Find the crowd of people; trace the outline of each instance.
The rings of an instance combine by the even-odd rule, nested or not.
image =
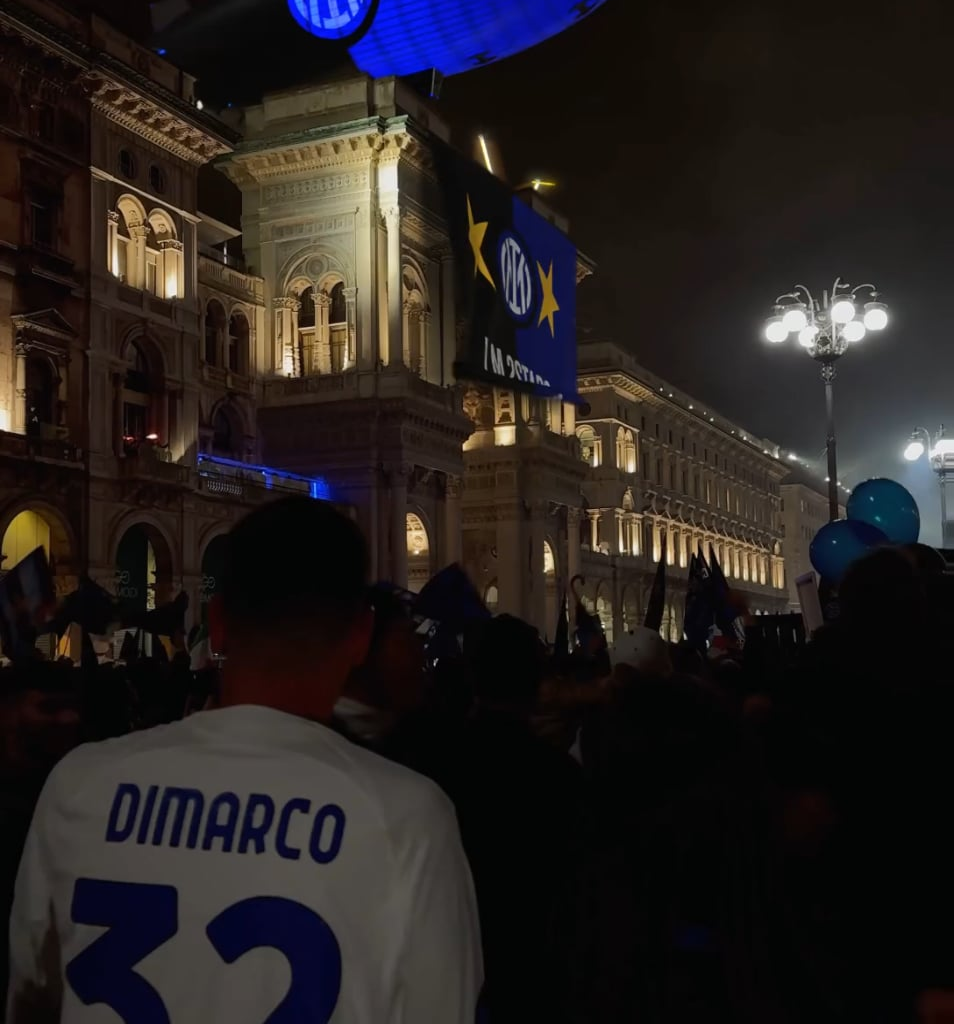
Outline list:
[[[435,648],[412,604],[387,587],[365,585],[363,544],[354,527],[322,503],[290,498],[258,510],[233,532],[221,612],[221,668],[195,673],[185,658],[80,671],[56,662],[19,665],[0,676],[0,889],[11,924],[9,1023],[82,1019],[77,1008],[104,1003],[123,1021],[167,1020],[464,1023],[618,1024],[622,1022],[942,1024],[954,984],[954,841],[946,820],[949,779],[948,732],[954,713],[945,639],[954,606],[943,567],[901,548],[878,549],[851,568],[838,592],[838,616],[783,663],[746,644],[701,651],[638,628],[606,650],[549,651],[534,628],[511,615],[474,617]],[[147,942],[119,961],[99,934],[128,922],[109,900],[81,907],[88,886],[116,885],[124,900],[172,885],[179,894],[176,957]],[[292,975],[263,958],[245,972],[264,1011],[247,1014],[248,992],[226,964],[271,945],[288,959]],[[181,814],[163,831],[167,787],[204,799],[208,819]],[[230,901],[238,908],[225,925],[199,920]],[[185,933],[196,922],[207,931],[210,952]],[[306,535],[326,538],[313,552],[297,540]],[[308,905],[307,920],[288,910],[290,899]],[[52,967],[45,958],[51,934],[59,950]]]

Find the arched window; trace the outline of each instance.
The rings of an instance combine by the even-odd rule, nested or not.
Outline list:
[[[213,418],[213,425],[212,448],[213,454],[229,457],[234,457],[236,447],[232,419],[224,408],[220,407],[216,412]]]
[[[123,449],[126,454],[132,454],[147,438],[158,440],[158,436],[150,420],[154,384],[150,365],[145,352],[140,344],[131,340],[126,346],[124,354],[126,367],[122,384],[122,435]]]
[[[347,306],[344,290],[344,283],[340,281],[333,286],[330,294],[329,319],[329,331],[331,366],[332,372],[340,372],[347,368],[348,362],[347,354],[348,342]]]
[[[228,333],[228,369],[233,372],[243,374],[248,373],[248,357],[249,325],[245,316],[241,313],[235,313],[229,318]]]
[[[316,322],[316,314],[314,288],[310,286],[304,289],[298,297],[301,304],[298,316],[298,321],[299,329],[314,329]]]
[[[430,310],[426,287],[417,269],[410,265],[404,267],[402,278],[402,295],[404,316],[403,325],[403,358],[406,366],[414,372],[426,377],[427,369],[427,355],[428,327]]]
[[[621,470],[625,470],[625,432],[621,426],[617,431],[616,436],[616,467]]]
[[[602,459],[602,445],[601,440],[592,426],[584,425],[577,429],[577,436],[581,445],[581,458],[591,466],[595,468],[601,465]]]
[[[37,354],[29,354],[26,359],[26,411],[27,433],[41,434],[41,425],[55,425],[57,421],[57,382],[53,368],[49,360]]]
[[[222,339],[225,329],[226,318],[224,309],[219,301],[211,300],[207,304],[205,314],[204,337],[204,361],[211,366],[220,366],[222,362],[221,353]]]

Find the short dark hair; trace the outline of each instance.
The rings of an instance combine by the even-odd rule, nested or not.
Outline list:
[[[341,625],[351,620],[362,606],[367,606],[368,552],[359,526],[330,503],[303,496],[292,496],[267,503],[244,517],[229,533],[221,591],[222,608],[227,622],[246,631],[280,631],[310,620],[315,633],[333,634]]]

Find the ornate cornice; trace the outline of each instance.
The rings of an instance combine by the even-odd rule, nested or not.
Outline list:
[[[115,123],[185,161],[198,166],[228,152],[231,148],[226,141],[129,85],[94,68],[83,75],[83,83],[94,109]]]

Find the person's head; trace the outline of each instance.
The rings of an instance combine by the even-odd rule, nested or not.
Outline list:
[[[400,598],[381,587],[374,587],[371,594],[374,622],[367,659],[350,674],[345,693],[378,709],[399,714],[415,709],[422,700],[424,680],[424,639],[417,632],[409,612]]]
[[[265,504],[242,519],[228,535],[225,569],[222,577],[221,600],[216,606],[211,629],[219,635],[216,644],[225,654],[222,688],[223,704],[256,703],[315,719],[328,719],[349,675],[367,657],[372,621],[367,589],[367,548],[357,525],[329,504],[300,495]]]
[[[547,665],[547,652],[537,630],[523,620],[505,614],[473,625],[464,636],[463,655],[473,674],[475,696],[482,705],[521,714],[533,710]]]
[[[662,638],[658,632],[642,626],[636,626],[632,630],[623,633],[611,651],[611,659],[614,666],[625,664],[644,674],[665,678],[672,675],[673,667],[668,644]]]

